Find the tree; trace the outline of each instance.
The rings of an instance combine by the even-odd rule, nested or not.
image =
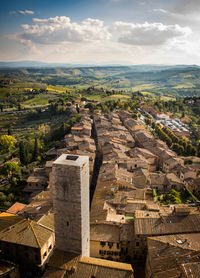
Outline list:
[[[152,121],[150,119],[146,118],[145,117],[145,122],[146,124],[151,126],[152,125]]]
[[[132,117],[133,119],[137,120],[138,116],[138,114],[134,112],[133,114],[132,112]]]
[[[76,109],[77,113],[80,113],[80,109],[78,104],[76,104]]]
[[[28,154],[27,149],[23,141],[22,140],[19,144],[19,150],[20,162],[25,165],[29,164],[28,163]]]
[[[63,121],[60,127],[60,135],[62,138],[65,134],[65,124]]]
[[[176,152],[177,154],[182,155],[184,154],[184,150],[183,146],[180,145],[176,143],[175,142],[172,146],[172,150]]]
[[[45,126],[45,124],[41,124],[38,128],[38,130],[41,136],[42,134],[42,136],[48,133],[49,131],[50,133],[50,126],[46,124]]]
[[[13,136],[9,135],[2,135],[0,138],[0,149],[4,151],[8,151],[9,152],[16,142],[16,140]]]
[[[196,156],[197,154],[197,150],[193,145],[191,148],[191,154],[192,156]]]
[[[94,111],[94,107],[92,103],[87,103],[84,108],[89,108],[90,112],[93,112]]]
[[[180,197],[180,193],[173,189],[171,189],[170,192],[167,193],[163,195],[163,201],[168,204],[172,203],[177,204],[183,203],[182,202]]]
[[[4,163],[4,164],[2,168],[2,172],[9,177],[14,177],[12,176],[20,177],[21,175],[21,169],[19,165],[17,163],[13,162],[8,162]]]
[[[155,129],[156,125],[156,124],[153,120],[152,124],[152,128]]]
[[[10,127],[8,129],[8,135],[12,135],[12,133]]]
[[[0,192],[0,202],[2,202],[6,201],[6,195],[2,192]]]
[[[22,109],[22,107],[20,103],[18,105],[18,110],[21,111]]]
[[[192,151],[192,145],[191,144],[187,144],[186,149],[186,153],[187,155],[191,155]]]
[[[35,138],[34,144],[33,159],[34,161],[37,160],[39,153],[38,140],[36,136]]]

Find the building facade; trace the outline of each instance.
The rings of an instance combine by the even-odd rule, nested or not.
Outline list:
[[[82,254],[82,256],[89,256],[89,246],[90,242],[89,229],[89,158],[85,156],[62,154],[53,164],[52,172],[53,184],[53,204],[55,219],[55,234],[56,248],[64,251],[73,252],[78,254]]]

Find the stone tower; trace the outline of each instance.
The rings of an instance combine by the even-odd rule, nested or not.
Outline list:
[[[62,250],[80,254],[83,256],[89,256],[90,251],[89,220],[89,158],[86,156],[71,155],[67,154],[62,154],[53,164],[52,170],[53,186],[53,205],[55,217],[55,240],[56,248]]]

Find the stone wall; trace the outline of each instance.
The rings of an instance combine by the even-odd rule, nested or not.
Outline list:
[[[75,156],[63,154],[54,162],[52,171],[53,181],[53,204],[55,219],[55,236],[56,248],[66,251],[78,253],[82,254],[84,256],[89,256],[89,159],[85,156]],[[65,158],[70,157],[72,160]],[[72,157],[76,158],[74,161]]]

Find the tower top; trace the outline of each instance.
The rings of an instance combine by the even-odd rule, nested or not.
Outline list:
[[[56,165],[62,165],[79,166],[79,167],[83,166],[84,163],[88,162],[88,156],[83,156],[68,154],[62,154],[60,157],[55,160],[53,164]]]

